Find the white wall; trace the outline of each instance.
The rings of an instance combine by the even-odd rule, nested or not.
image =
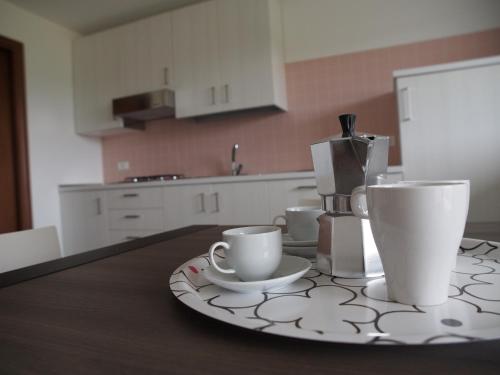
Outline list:
[[[0,0],[0,35],[24,43],[29,153],[33,220],[34,227],[56,224],[60,236],[61,230],[58,185],[63,183],[86,182],[102,182],[102,158],[100,141],[77,136],[74,131],[72,73],[71,43],[76,34],[44,19],[29,13],[4,1]]]
[[[282,0],[282,5],[285,39],[285,58],[287,62],[297,61],[401,44],[474,32],[491,28],[500,27],[500,0]]]

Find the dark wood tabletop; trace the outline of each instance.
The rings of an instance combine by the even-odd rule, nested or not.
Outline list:
[[[265,334],[225,324],[190,309],[176,299],[169,289],[169,276],[182,263],[206,251],[211,243],[220,239],[224,227],[196,226],[130,242],[12,272],[0,279],[0,332],[0,374],[260,374],[421,374],[425,373],[458,374],[500,374],[500,340],[461,344],[425,346],[373,346],[315,342]]]

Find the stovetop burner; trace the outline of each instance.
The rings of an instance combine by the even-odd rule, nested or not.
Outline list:
[[[183,174],[164,174],[160,175],[142,176],[130,177],[126,177],[123,181],[128,183],[133,182],[131,183],[139,182],[160,181],[167,181],[180,179],[185,177],[184,176]]]

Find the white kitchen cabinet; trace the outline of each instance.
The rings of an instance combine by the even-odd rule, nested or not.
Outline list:
[[[271,0],[215,0],[197,4],[172,12],[174,61],[175,71],[176,113],[177,118],[205,115],[265,106],[275,106],[283,109],[287,108],[282,44],[280,8],[278,2]]]
[[[226,183],[172,186],[165,188],[166,229],[174,229],[189,225],[204,224],[237,225],[247,225],[268,223],[269,219],[267,185],[265,181],[256,182]]]
[[[219,82],[217,61],[218,57],[216,7],[214,1],[210,1],[183,8],[172,12],[174,60],[175,72],[175,83],[174,87],[175,95],[176,117],[180,118],[203,114],[213,113],[217,111],[216,87]]]
[[[229,111],[239,109],[275,105],[283,109],[287,109],[286,91],[284,77],[284,68],[281,12],[277,1],[257,0],[248,1],[216,0],[221,82],[218,99],[220,103],[221,109]]]
[[[116,47],[120,41],[121,35],[116,29],[75,40],[73,46],[74,78],[75,124],[76,132],[83,135],[98,135],[123,129],[123,122],[118,119],[114,119],[112,113],[112,99],[120,94],[122,89],[121,72],[120,68],[121,58],[119,51]]]
[[[500,57],[495,57],[445,65],[395,72],[399,111],[402,161],[405,179],[432,179],[436,180],[451,179],[471,179],[471,195],[468,222],[489,222],[500,221],[500,170],[498,166],[500,151],[498,144],[500,137]]]
[[[163,195],[162,188],[158,187],[136,187],[138,188],[114,189],[107,191],[108,208],[113,209],[130,209],[153,208],[163,207]]]
[[[170,86],[173,72],[172,57],[171,22],[169,13],[165,13],[74,40],[73,48],[75,112],[75,126],[77,133],[84,135],[99,136],[114,133],[135,130],[124,127],[122,119],[114,119],[112,113],[112,99],[162,89]]]
[[[172,88],[174,80],[175,74],[173,63],[172,28],[171,13],[164,13],[154,16],[148,19],[151,50],[150,66],[149,69],[151,72],[151,86],[145,91],[153,91],[165,88]]]
[[[213,184],[213,195],[216,200],[216,209],[218,213],[217,220],[217,224],[224,225],[256,225],[269,223],[269,211],[267,183],[263,181],[256,182],[234,183]]]
[[[150,23],[145,19],[118,27],[110,32],[118,33],[117,44],[109,47],[117,51],[120,57],[120,61],[116,66],[119,70],[120,91],[118,97],[128,96],[145,92],[151,89],[152,83],[151,61],[152,59],[152,48],[150,35]],[[111,31],[106,31],[105,34]]]
[[[213,195],[212,184],[194,184],[192,185],[178,185],[166,187],[164,189],[165,225],[165,230],[171,230],[191,225],[208,224],[217,224],[217,208],[216,195]]]
[[[75,127],[77,134],[92,135],[100,134],[104,129],[109,131],[123,127],[121,120],[115,120],[112,115],[112,107],[111,98],[119,92],[119,72],[118,68],[119,56],[113,47],[117,42],[117,33],[111,32],[109,33],[99,33],[92,37],[80,39],[74,46],[73,52],[74,72]]]
[[[164,226],[164,214],[163,207],[158,208],[138,209],[117,209],[109,210],[109,230],[139,230],[158,231],[162,231]]]
[[[107,221],[105,196],[104,191],[72,191],[60,193],[60,201],[62,229],[63,255],[67,256],[99,248],[105,246],[109,243],[107,228]]]
[[[159,187],[139,188],[114,189],[106,191],[107,213],[108,218],[109,238],[114,243],[129,240],[164,231],[165,227],[165,211],[163,201],[163,189]]]
[[[164,231],[198,224],[232,225],[244,226],[248,225],[271,224],[274,217],[284,213],[287,207],[302,205],[320,206],[320,201],[316,189],[315,179],[309,174],[304,177],[296,177],[302,174],[292,174],[291,178],[275,177],[256,179],[244,177],[221,177],[220,181],[215,178],[207,181],[185,180],[174,181],[151,186],[142,184],[122,186],[114,185],[99,187],[80,188],[68,187],[66,192],[63,187],[60,194],[63,225],[63,243],[66,254],[71,254],[155,234]]]

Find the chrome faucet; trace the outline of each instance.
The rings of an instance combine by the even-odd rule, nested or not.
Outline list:
[[[238,144],[234,144],[232,150],[232,159],[231,157],[232,162],[231,167],[232,175],[234,176],[239,175],[243,166],[241,163],[236,163],[236,151],[238,150],[239,146]]]

